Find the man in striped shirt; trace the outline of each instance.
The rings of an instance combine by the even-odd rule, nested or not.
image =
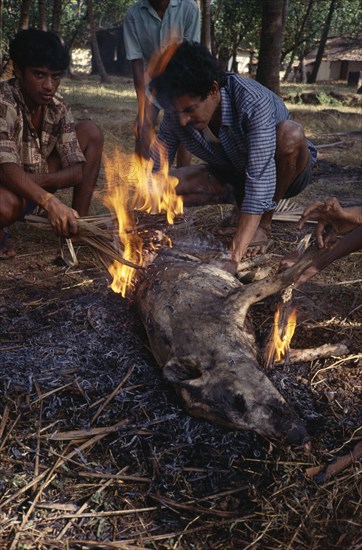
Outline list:
[[[229,202],[231,194],[238,205],[237,229],[233,240],[232,251],[233,260],[237,261],[246,256],[262,253],[268,240],[273,212],[279,199],[297,195],[310,183],[312,167],[316,160],[316,149],[305,137],[303,127],[290,120],[289,113],[281,99],[272,92],[253,80],[221,71],[215,58],[200,44],[183,42],[176,50],[162,73],[153,77],[150,84],[150,89],[165,110],[156,143],[151,152],[157,170],[159,161],[158,154],[159,144],[166,148],[171,165],[179,143],[183,143],[188,150],[207,164],[181,168],[173,172],[179,179],[177,193],[184,196],[184,205]]]

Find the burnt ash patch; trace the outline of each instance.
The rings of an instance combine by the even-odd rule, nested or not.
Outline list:
[[[39,253],[24,257],[26,246],[12,263],[0,264],[2,283],[0,293],[0,431],[1,547],[8,548],[14,540],[28,548],[79,548],[111,548],[112,541],[138,548],[168,548],[239,549],[260,540],[260,548],[273,550],[278,539],[282,548],[352,547],[358,538],[358,461],[326,487],[305,476],[307,467],[329,461],[352,450],[361,422],[359,403],[360,367],[354,358],[333,366],[334,358],[271,369],[269,377],[306,423],[315,443],[310,454],[281,442],[270,442],[252,432],[233,432],[189,416],[179,404],[171,385],[165,382],[148,349],[146,337],[133,303],[118,297],[108,287],[108,280],[92,263],[86,251],[80,250],[81,267],[69,270],[55,260],[54,240],[39,242]],[[313,282],[296,296],[301,317],[295,337],[296,347],[312,347],[330,341],[349,340],[352,357],[359,354],[358,303],[361,292],[353,285],[333,286],[336,270],[323,276],[324,285]],[[268,332],[277,299],[253,306],[251,314],[260,342]],[[356,258],[345,258],[338,280],[353,279],[357,269]],[[287,240],[292,246],[298,235],[282,227],[273,230],[282,251]],[[109,428],[110,432],[89,432]],[[65,439],[74,430],[73,439]]]

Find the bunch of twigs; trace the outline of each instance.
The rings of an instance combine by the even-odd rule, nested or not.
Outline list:
[[[130,267],[136,269],[142,269],[142,266],[138,265],[124,257],[124,246],[119,236],[118,223],[116,217],[110,213],[94,216],[82,217],[77,219],[78,231],[75,238],[65,240],[71,255],[72,261],[67,263],[77,266],[78,262],[74,247],[74,243],[79,242],[87,245],[97,260],[103,267],[107,268],[113,261],[117,261]],[[139,213],[136,222],[136,231],[143,233],[145,243],[158,239],[160,229],[166,225],[165,217],[161,215],[156,215],[150,216]],[[44,229],[51,229],[51,225],[46,217],[35,215],[26,215],[26,222],[34,226]],[[64,255],[62,251],[62,255],[65,260]]]

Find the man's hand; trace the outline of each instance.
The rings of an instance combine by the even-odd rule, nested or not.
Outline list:
[[[138,114],[134,126],[135,139],[136,143],[135,148],[135,152],[140,156],[146,159],[148,158],[151,144],[155,136],[154,128],[149,122],[145,120]]]
[[[139,109],[134,126],[134,129],[136,141],[136,153],[145,158],[148,158],[151,145],[155,137],[155,127],[159,113],[159,109],[146,97],[144,99],[144,104],[143,109],[141,104],[139,104]]]
[[[343,208],[335,197],[330,197],[323,202],[319,201],[315,201],[306,208],[298,224],[298,228],[301,229],[308,219],[318,221],[317,225],[315,229],[315,234],[317,245],[321,248],[329,246],[335,242],[335,235],[347,233],[359,225],[362,221],[362,207],[351,207]],[[333,233],[329,233],[326,238],[325,231],[330,226],[333,230]]]
[[[241,259],[247,255],[248,246],[252,241],[258,229],[261,218],[261,215],[249,214],[241,214],[237,231],[232,243],[232,260],[238,263]]]
[[[49,221],[56,235],[68,238],[76,234],[78,230],[77,219],[79,216],[78,212],[62,203],[58,198],[53,195],[49,195],[43,205],[44,209],[47,212]]]

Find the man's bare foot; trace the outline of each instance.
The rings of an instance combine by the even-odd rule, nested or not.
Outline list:
[[[231,214],[221,221],[215,228],[213,232],[216,235],[225,236],[234,235],[236,232],[238,227],[240,215],[240,210],[235,206],[232,210]]]
[[[0,229],[0,260],[11,259],[15,257],[16,253],[10,241],[10,238],[8,233],[6,229]]]
[[[269,238],[269,234],[267,230],[259,226],[255,233],[252,241],[249,245],[247,250],[246,257],[250,257],[255,256],[259,254],[265,254],[272,244],[272,242]]]

